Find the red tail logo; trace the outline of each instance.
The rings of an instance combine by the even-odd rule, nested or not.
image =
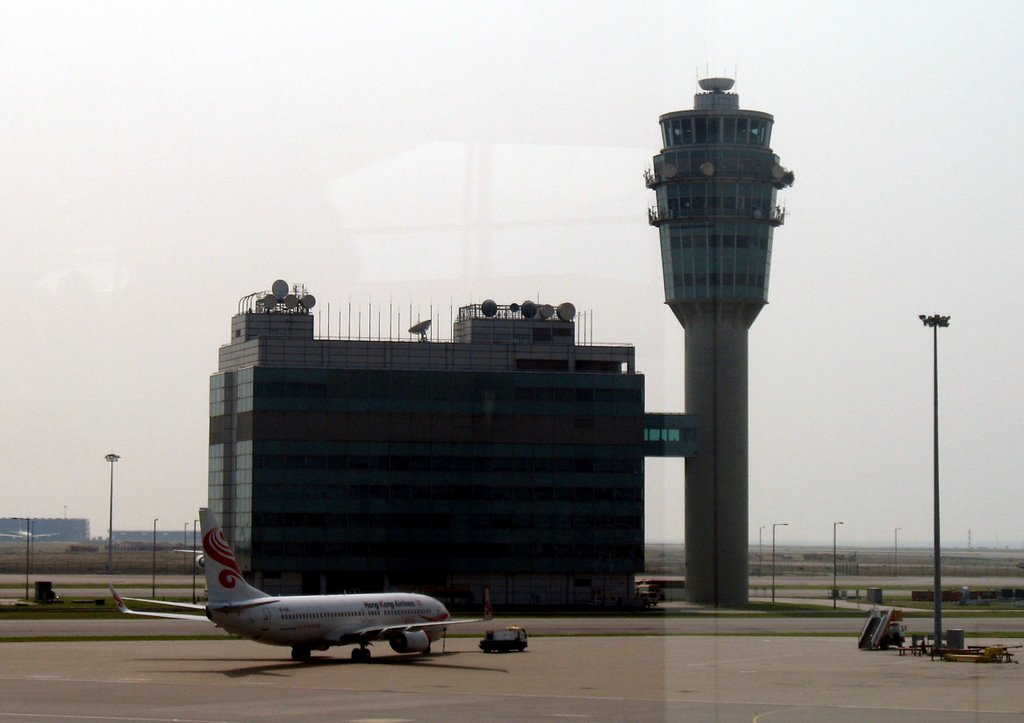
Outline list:
[[[218,527],[205,534],[203,541],[203,547],[206,555],[225,568],[219,573],[218,577],[220,584],[229,589],[234,587],[237,581],[243,577],[242,573],[221,529]]]

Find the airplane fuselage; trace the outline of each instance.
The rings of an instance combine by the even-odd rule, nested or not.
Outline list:
[[[217,609],[211,606],[207,611],[208,618],[228,631],[244,638],[274,645],[311,647],[315,648],[354,643],[368,631],[377,628],[440,622],[451,618],[444,604],[428,596],[408,593],[379,593],[305,596],[269,598],[266,604],[253,604],[240,608]],[[427,630],[428,640],[435,640],[443,636],[444,628],[432,627]]]

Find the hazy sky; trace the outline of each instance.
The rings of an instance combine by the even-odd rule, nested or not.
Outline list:
[[[508,2],[146,3],[4,3],[0,8],[0,192],[5,305],[0,363],[0,516],[88,517],[97,536],[107,527],[109,450],[123,455],[115,470],[115,528],[183,530],[207,497],[208,382],[240,298],[283,278],[316,294],[322,333],[350,303],[373,319],[385,304],[447,320],[449,307],[483,300],[571,302],[591,314],[594,341],[633,343],[647,383],[647,411],[683,411],[683,331],[663,302],[657,232],[645,219],[654,197],[641,176],[660,147],[659,114],[692,107],[697,75],[736,75],[741,107],[774,113],[773,149],[798,180],[780,195],[787,223],[776,231],[769,300],[750,335],[750,538],[756,545],[759,527],[786,521],[779,541],[831,542],[832,522],[842,520],[840,542],[877,543],[930,544],[932,524],[932,337],[917,315],[949,314],[952,326],[939,332],[943,537],[946,545],[1024,546],[1022,325],[1012,320],[1024,281],[1024,133],[1012,130],[1024,122],[1024,5],[1020,2]],[[651,541],[682,541],[683,461],[649,460],[647,530]]]

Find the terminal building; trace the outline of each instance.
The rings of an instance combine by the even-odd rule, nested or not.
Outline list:
[[[644,413],[644,376],[636,370],[632,346],[579,343],[573,305],[500,304],[490,301],[460,307],[448,342],[427,339],[427,321],[413,326],[411,340],[335,339],[314,336],[313,297],[278,280],[271,291],[244,296],[231,323],[231,342],[220,349],[218,371],[210,377],[209,504],[221,519],[248,580],[273,594],[417,589],[456,602],[477,603],[488,586],[495,603],[548,606],[627,603],[634,594],[634,576],[644,569],[644,457],[687,456],[697,452],[697,426],[685,415]]]

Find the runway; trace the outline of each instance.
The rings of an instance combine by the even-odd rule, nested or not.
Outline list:
[[[0,644],[0,720],[191,721],[500,721],[580,720],[585,721],[864,721],[1016,721],[1024,717],[1022,666],[948,663],[884,652],[858,652],[855,638],[614,635],[614,619],[606,636],[532,637],[528,652],[489,656],[476,649],[476,638],[454,638],[432,656],[400,656],[379,645],[370,664],[351,663],[345,647],[316,655],[312,664],[292,663],[286,649],[233,640],[188,641],[10,642]]]

